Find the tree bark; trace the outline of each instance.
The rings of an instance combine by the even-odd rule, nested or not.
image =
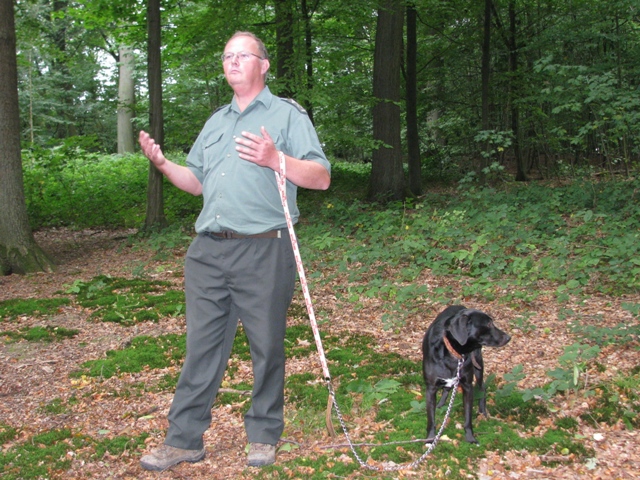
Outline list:
[[[516,13],[514,0],[510,0],[508,5],[510,23],[509,40],[509,67],[511,75],[509,76],[510,88],[511,125],[513,134],[513,146],[516,165],[516,181],[526,181],[528,180],[524,165],[524,159],[521,152],[519,139],[520,135],[519,128],[519,109],[517,104],[518,88],[517,84],[518,80],[518,62]]]
[[[148,39],[148,75],[150,111],[149,112],[150,134],[157,144],[163,149],[164,145],[162,90],[161,59],[161,23],[160,0],[148,0],[147,13]],[[150,229],[166,227],[166,218],[164,214],[163,189],[163,174],[149,161],[149,166],[145,228]]]
[[[135,148],[134,133],[132,124],[132,120],[134,116],[134,108],[135,98],[134,87],[135,87],[133,74],[134,72],[134,56],[131,47],[127,46],[121,46],[119,50],[119,78],[118,82],[119,93],[117,115],[117,151],[119,154],[128,153],[133,153]]]
[[[36,243],[28,221],[24,192],[21,156],[16,47],[14,8],[12,0],[0,0],[0,75],[0,171],[2,175],[0,179],[0,250],[0,274],[5,275],[13,273],[26,273],[38,271],[53,271],[54,267],[53,262]]]
[[[407,52],[406,75],[406,113],[408,157],[409,187],[412,194],[416,196],[422,194],[422,176],[418,122],[417,111],[417,15],[415,4],[410,3],[407,7]]]
[[[490,130],[490,70],[491,22],[492,0],[485,0],[484,17],[483,41],[482,46],[481,75],[481,125],[481,129],[484,131]],[[481,160],[480,170],[488,165],[488,155]],[[488,141],[485,148],[487,152],[491,149]]]
[[[369,194],[370,198],[380,200],[405,200],[401,139],[400,81],[402,50],[403,18],[403,4],[401,0],[383,0],[379,8],[375,42],[373,81],[373,94],[375,103],[373,109],[373,137],[378,146],[373,152],[371,180]]]
[[[294,22],[293,15],[293,6],[290,0],[275,0],[276,34],[276,50],[277,59],[276,72],[278,83],[280,86],[278,94],[283,97],[293,98],[296,94],[295,90],[294,59],[293,51],[294,49],[293,26]]]

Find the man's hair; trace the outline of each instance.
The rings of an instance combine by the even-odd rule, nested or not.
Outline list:
[[[230,40],[236,37],[242,36],[246,36],[251,38],[255,40],[258,46],[259,51],[262,58],[267,59],[269,58],[267,50],[262,40],[251,32],[245,31],[236,31],[229,40]]]

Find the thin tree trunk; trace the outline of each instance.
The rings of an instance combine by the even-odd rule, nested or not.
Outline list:
[[[516,165],[516,181],[526,181],[528,180],[524,165],[524,160],[521,152],[519,138],[520,134],[519,129],[519,111],[517,103],[518,88],[517,87],[518,60],[517,43],[517,32],[515,4],[514,0],[510,0],[508,5],[510,23],[509,48],[510,86],[511,126],[514,138],[514,153]]]
[[[373,94],[376,103],[373,108],[373,135],[378,147],[373,151],[371,180],[369,194],[372,199],[393,200],[403,200],[405,195],[404,188],[404,178],[401,143],[400,78],[401,69],[403,22],[403,4],[401,0],[383,0],[379,8],[375,42],[373,84]]]
[[[162,149],[164,145],[161,62],[161,25],[160,0],[148,0],[147,16],[148,32],[148,75],[150,112],[149,110],[150,135]],[[163,190],[163,174],[149,161],[149,166],[145,228],[150,229],[166,226],[166,219],[164,213]]]
[[[407,9],[407,53],[406,76],[406,107],[407,141],[408,155],[409,187],[412,194],[419,195],[422,193],[422,178],[417,110],[417,13],[414,4],[408,4]]]
[[[491,9],[492,0],[485,0],[483,37],[482,50],[481,73],[481,100],[482,104],[481,109],[481,129],[484,131],[490,130],[490,66],[491,26]],[[481,169],[487,166],[487,160],[481,160]],[[490,148],[487,142],[486,148],[487,152]]]
[[[13,0],[0,0],[0,74],[0,171],[2,175],[0,179],[0,249],[0,274],[23,273],[39,271],[53,271],[55,265],[36,243],[28,221],[24,192],[20,142],[20,130],[17,71],[15,23]]]
[[[119,50],[119,93],[117,115],[117,151],[119,154],[128,153],[133,153],[135,148],[132,120],[134,116],[134,105],[135,101],[134,92],[134,56],[131,47],[127,46],[121,46]]]
[[[276,37],[277,60],[276,73],[280,87],[278,92],[280,96],[292,98],[295,96],[295,83],[293,49],[294,44],[293,33],[293,6],[290,0],[275,0],[275,16],[277,20]]]

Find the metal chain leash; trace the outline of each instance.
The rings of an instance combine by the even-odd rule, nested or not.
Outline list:
[[[433,450],[440,439],[445,428],[448,423],[456,395],[459,382],[461,369],[464,362],[464,358],[459,359],[456,374],[452,388],[453,392],[450,398],[444,419],[433,441],[422,455],[414,461],[408,464],[375,466],[364,461],[357,451],[348,431],[343,415],[338,405],[332,384],[324,350],[316,320],[297,240],[287,201],[286,186],[286,163],[284,153],[278,150],[280,165],[280,172],[275,172],[276,179],[279,190],[299,276],[312,329],[323,373],[332,403],[348,444],[351,450],[361,467],[365,469],[379,471],[396,471],[415,468],[420,465]],[[400,442],[390,442],[379,445],[392,445]]]
[[[337,417],[343,430],[345,437],[350,448],[356,459],[362,468],[377,471],[396,471],[408,469],[413,469],[420,465],[431,453],[439,441],[445,428],[448,423],[456,394],[459,381],[461,368],[465,360],[461,358],[458,362],[456,377],[452,388],[453,392],[449,400],[448,406],[442,423],[432,442],[422,456],[410,463],[406,464],[377,466],[370,464],[363,460],[358,453],[350,436],[342,414],[339,408],[332,385],[329,381],[327,383]],[[379,445],[385,446],[402,443],[404,442],[387,442]]]

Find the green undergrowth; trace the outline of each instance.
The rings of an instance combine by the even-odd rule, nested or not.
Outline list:
[[[543,292],[539,287],[543,283],[550,285],[558,302],[565,303],[574,296],[584,297],[594,294],[618,295],[639,292],[640,286],[640,218],[637,214],[639,179],[600,182],[584,179],[561,185],[548,185],[540,183],[504,184],[493,188],[470,185],[433,192],[395,204],[372,204],[357,196],[301,195],[302,211],[306,214],[298,228],[303,258],[309,266],[311,283],[334,284],[338,308],[361,308],[368,298],[382,299],[399,319],[420,308],[425,298],[441,303],[464,297],[524,306],[536,301]],[[428,285],[416,281],[425,272],[451,280],[439,285]],[[358,175],[366,186],[366,172],[355,171],[347,175],[351,183]]]
[[[9,321],[20,316],[36,316],[40,317],[47,316],[55,316],[58,312],[61,306],[65,306],[70,304],[70,300],[66,298],[28,299],[19,298],[0,301],[0,321]]]
[[[48,343],[68,338],[72,338],[79,334],[79,330],[47,325],[48,326],[38,326],[21,328],[17,331],[0,331],[0,338],[4,337],[7,341],[12,342],[20,340],[45,342]]]
[[[139,372],[146,368],[159,369],[181,364],[185,354],[186,348],[185,335],[169,334],[157,337],[145,336],[134,337],[124,348],[116,350],[110,350],[106,352],[106,358],[87,361],[80,365],[79,369],[71,375],[75,377],[83,376],[98,377],[106,379],[118,374]]]
[[[93,311],[89,318],[129,325],[144,321],[156,321],[165,316],[179,316],[184,315],[184,293],[182,289],[177,289],[169,282],[135,278],[131,279],[117,278],[102,275],[85,282],[78,280],[66,288],[65,293],[74,295],[77,303],[81,306]]]
[[[19,430],[13,427],[0,424],[0,443],[6,446],[0,453],[0,477],[4,480],[11,480],[57,478],[65,478],[65,473],[71,466],[72,462],[102,459],[107,452],[115,457],[121,455],[127,450],[134,451],[144,447],[144,441],[148,435],[144,434],[135,437],[119,436],[103,438],[94,438],[84,435],[77,434],[69,429],[50,430],[18,442]]]

